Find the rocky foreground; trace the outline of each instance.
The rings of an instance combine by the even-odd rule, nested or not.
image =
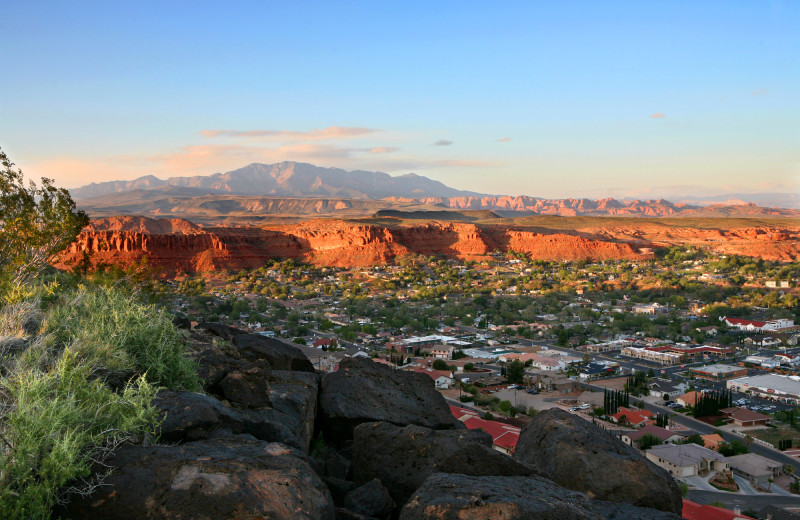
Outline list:
[[[702,228],[649,221],[633,222],[629,220],[612,221],[601,226],[560,229],[529,225],[481,224],[436,221],[410,225],[383,225],[319,219],[293,225],[241,228],[202,228],[182,219],[151,219],[144,217],[112,217],[93,221],[54,262],[55,267],[72,268],[87,261],[92,265],[115,265],[126,267],[145,259],[162,274],[203,272],[260,267],[269,259],[290,259],[316,265],[342,267],[359,267],[392,264],[405,255],[430,255],[458,259],[483,259],[494,251],[526,253],[531,259],[551,261],[647,259],[653,248],[675,245],[690,245],[708,247],[719,253],[759,257],[767,260],[790,261],[800,259],[800,225],[755,225],[748,223],[727,228],[707,227]]]
[[[164,391],[155,400],[164,415],[160,444],[153,446],[130,445],[119,448],[110,461],[113,472],[91,496],[77,498],[56,514],[76,520],[101,518],[128,519],[414,519],[652,519],[680,519],[681,499],[676,483],[668,474],[600,428],[558,409],[539,413],[523,431],[514,458],[492,449],[492,438],[484,432],[464,429],[426,375],[397,371],[366,359],[345,359],[336,373],[316,374],[309,360],[297,349],[278,340],[244,333],[219,324],[201,324],[189,333],[206,393]]]

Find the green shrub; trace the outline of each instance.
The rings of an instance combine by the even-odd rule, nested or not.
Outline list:
[[[115,288],[88,287],[81,286],[75,291],[69,292],[47,312],[43,333],[52,337],[55,347],[68,347],[84,362],[92,366],[97,375],[114,378],[123,384],[132,376],[146,374],[148,382],[154,385],[173,389],[198,390],[200,386],[195,365],[184,356],[184,348],[179,332],[165,313],[154,306],[138,303],[134,298]]]
[[[127,385],[121,393],[114,392],[98,380],[90,380],[92,367],[80,361],[76,354],[66,349],[50,371],[24,370],[8,374],[0,383],[5,389],[2,398],[4,408],[8,410],[1,423],[2,439],[0,446],[0,517],[6,519],[48,519],[53,506],[74,491],[86,491],[98,482],[90,479],[92,462],[100,462],[121,442],[153,436],[158,420],[157,410],[150,405],[156,391],[143,377]]]

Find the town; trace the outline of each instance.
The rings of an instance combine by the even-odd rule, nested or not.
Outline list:
[[[698,248],[672,248],[640,263],[623,261],[553,263],[529,260],[522,254],[496,254],[483,262],[406,257],[400,265],[355,269],[323,268],[277,260],[259,269],[209,277],[185,277],[153,285],[154,296],[188,322],[220,321],[245,330],[290,341],[304,352],[318,370],[332,373],[344,358],[363,357],[402,370],[425,373],[450,403],[452,413],[468,427],[492,434],[495,449],[512,455],[522,427],[539,411],[557,406],[609,430],[675,476],[688,495],[723,492],[725,506],[737,502],[734,497],[799,493],[800,485],[793,475],[800,462],[800,432],[795,407],[800,403],[800,308],[797,297],[800,263],[781,264],[734,256],[716,256]]]

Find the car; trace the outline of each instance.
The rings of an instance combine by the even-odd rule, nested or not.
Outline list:
[[[570,407],[569,410],[570,412],[574,412],[579,410],[579,408],[577,407]]]
[[[516,384],[512,384],[507,387],[509,389],[517,389],[517,385]]]
[[[530,388],[532,389],[527,390],[527,393],[534,395],[538,394],[539,393],[536,389]]]
[[[674,404],[674,401],[668,400],[670,401],[665,401],[663,404],[663,406],[671,406],[669,405]]]
[[[673,408],[677,408],[681,406],[680,404],[676,403],[671,403],[673,404],[668,405],[668,407]]]
[[[577,408],[581,410],[589,409],[590,407],[590,405],[588,404],[583,404],[577,407]]]

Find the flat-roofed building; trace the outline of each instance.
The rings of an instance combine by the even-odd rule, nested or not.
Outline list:
[[[747,393],[761,397],[794,404],[800,404],[800,376],[788,376],[776,374],[765,374],[751,377],[744,377],[728,381],[726,385],[728,389],[740,392]]]
[[[713,381],[721,381],[747,376],[747,369],[743,367],[719,364],[710,365],[692,368],[690,370],[696,377]]]
[[[671,365],[678,364],[681,360],[681,355],[665,351],[661,349],[653,349],[633,347],[624,347],[621,352],[622,355],[654,362],[666,365]]]

